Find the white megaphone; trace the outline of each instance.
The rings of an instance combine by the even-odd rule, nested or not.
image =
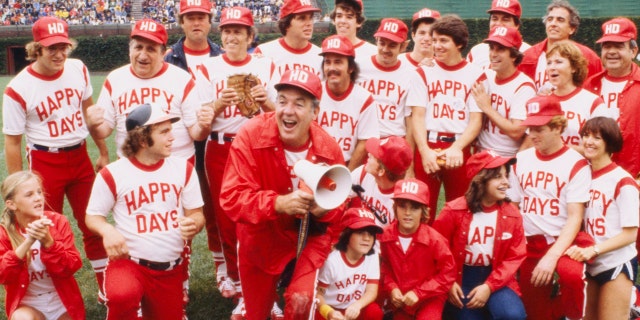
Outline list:
[[[343,165],[333,165],[331,166],[319,164],[315,164],[307,160],[300,160],[294,166],[294,172],[309,188],[313,194],[317,205],[326,210],[333,210],[345,201],[351,190],[351,178],[349,169]]]

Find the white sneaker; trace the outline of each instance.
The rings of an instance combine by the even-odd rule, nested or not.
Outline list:
[[[231,314],[230,320],[244,320],[245,318],[246,313],[244,301],[243,297],[240,297],[237,305],[234,309]]]
[[[271,320],[277,320],[275,319],[281,320],[279,319],[284,319],[284,314],[282,310],[278,305],[275,301],[271,311]]]
[[[227,278],[222,278],[217,282],[218,288],[218,289],[223,297],[226,298],[231,298],[236,295],[237,291],[234,283],[231,279]]]

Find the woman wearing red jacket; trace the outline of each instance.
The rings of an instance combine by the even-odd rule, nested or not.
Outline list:
[[[68,221],[64,215],[44,210],[44,197],[40,177],[30,171],[19,171],[8,176],[2,184],[1,191],[5,206],[2,215],[0,233],[0,280],[6,291],[6,311],[8,318],[26,319],[85,319],[85,311],[81,294],[73,275],[82,265],[80,255],[74,245],[74,238]]]
[[[516,159],[499,156],[489,149],[470,157],[467,163],[467,174],[472,181],[465,195],[446,204],[434,224],[434,228],[446,238],[456,261],[456,280],[449,292],[449,297],[444,313],[444,319],[525,319],[526,315],[515,275],[526,255],[526,247],[521,215],[516,207],[512,205],[506,195],[506,191],[509,187],[508,177],[510,165],[514,164]]]

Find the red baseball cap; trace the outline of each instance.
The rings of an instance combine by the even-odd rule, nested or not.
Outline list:
[[[479,153],[472,155],[467,161],[465,165],[466,167],[467,177],[472,178],[478,174],[481,170],[486,169],[496,168],[506,164],[511,165],[516,162],[516,158],[503,157],[499,155],[492,150],[486,150]]]
[[[483,41],[486,42],[495,42],[500,44],[508,48],[514,48],[518,50],[522,44],[523,40],[521,34],[517,28],[511,27],[497,26],[491,30],[488,38]]]
[[[492,2],[491,9],[487,10],[487,13],[491,14],[493,12],[500,12],[504,13],[509,14],[518,18],[519,19],[521,18],[522,10],[521,6],[518,0],[493,0]]]
[[[550,122],[553,117],[559,115],[563,115],[564,113],[561,107],[560,102],[555,96],[550,95],[546,96],[536,96],[528,100],[526,104],[527,112],[527,118],[520,124],[523,126],[540,126],[545,125]]]
[[[53,17],[42,17],[35,22],[32,27],[32,32],[34,41],[45,47],[48,47],[55,44],[62,43],[71,44],[68,34],[68,24],[63,20]]]
[[[322,10],[313,6],[310,0],[285,0],[283,5],[280,10],[280,20],[291,14],[294,14],[310,12],[319,12]]]
[[[393,199],[405,199],[414,201],[429,206],[429,195],[430,197],[428,186],[423,182],[419,180],[414,178],[398,180],[395,185],[394,190]]]
[[[424,19],[426,20],[428,19],[432,21],[434,21],[439,18],[440,18],[441,15],[439,11],[433,10],[428,8],[424,8],[420,10],[413,14],[412,21],[412,26],[416,21]]]
[[[373,214],[368,210],[364,208],[348,208],[344,213],[341,219],[341,224],[343,228],[349,228],[353,230],[356,230],[369,227],[374,227],[377,233],[382,233],[383,229],[375,223],[375,218]]]
[[[168,35],[166,30],[164,26],[160,23],[158,23],[152,19],[141,19],[143,20],[138,20],[135,24],[130,37],[141,37],[149,40],[159,44],[166,45],[168,39]]]
[[[164,110],[160,107],[151,105],[146,103],[133,108],[126,116],[125,124],[128,132],[136,128],[155,124],[160,123],[166,121],[171,121],[172,124],[180,120],[180,117],[170,115]]]
[[[187,13],[198,12],[202,13],[211,14],[211,5],[209,0],[180,0],[180,9],[179,14],[182,15]]]
[[[293,86],[301,89],[307,92],[313,96],[317,99],[320,99],[322,95],[322,84],[320,78],[315,74],[306,70],[302,69],[289,69],[283,74],[280,82],[274,86],[276,90],[280,90],[283,86]]]
[[[404,138],[396,136],[391,136],[385,139],[369,138],[366,143],[366,151],[376,158],[380,160],[385,167],[393,173],[397,175],[403,175],[409,167],[413,159],[413,153],[408,143]]]
[[[404,42],[407,38],[408,28],[404,22],[398,19],[392,18],[383,18],[377,31],[374,35],[374,37],[381,37],[396,42]]]
[[[251,10],[245,7],[230,7],[222,10],[219,27],[222,27],[228,25],[240,25],[252,27],[254,26],[254,21]]]
[[[350,4],[354,6],[359,7],[359,10],[362,11],[364,10],[364,6],[362,0],[336,0],[335,3],[336,6],[341,3],[343,3]]]
[[[351,41],[347,38],[341,35],[333,35],[324,39],[322,43],[322,52],[318,55],[323,55],[327,53],[333,53],[337,54],[351,57],[355,57],[355,51]]]
[[[597,43],[610,42],[625,42],[631,40],[635,40],[637,37],[637,29],[635,24],[631,20],[622,17],[618,17],[610,20],[603,23],[602,28],[603,35],[600,39],[596,41]]]

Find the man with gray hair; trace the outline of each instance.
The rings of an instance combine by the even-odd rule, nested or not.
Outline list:
[[[565,0],[554,0],[548,5],[546,15],[543,17],[547,38],[525,51],[523,60],[518,69],[533,79],[538,90],[545,87],[544,86],[548,81],[548,75],[546,72],[547,63],[546,58],[546,53],[555,43],[566,40],[571,42],[570,37],[576,35],[580,22],[580,18],[578,10]],[[600,59],[594,51],[587,47],[574,41],[573,42],[580,50],[588,62],[588,77],[602,71],[602,65]]]

